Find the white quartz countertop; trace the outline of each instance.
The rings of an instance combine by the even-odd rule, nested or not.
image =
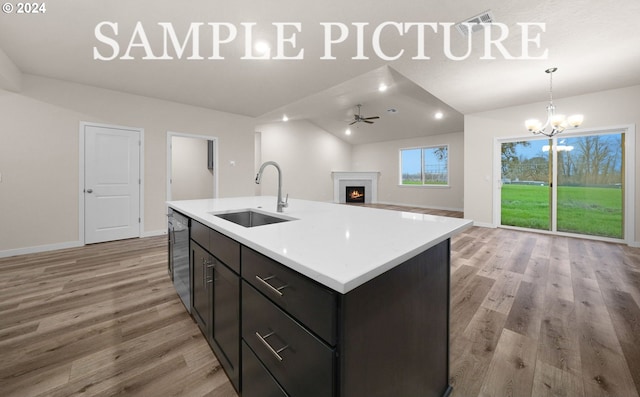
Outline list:
[[[340,293],[344,294],[472,225],[469,220],[340,204],[291,199],[283,213],[276,213],[276,197],[268,196],[196,200],[171,201],[166,204],[172,208],[320,283]],[[293,220],[286,222],[247,228],[215,216],[215,213],[252,209],[275,216],[283,216]]]

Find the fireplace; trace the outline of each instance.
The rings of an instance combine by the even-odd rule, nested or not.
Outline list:
[[[346,186],[345,195],[346,199],[346,203],[365,203],[365,186]]]
[[[333,191],[335,203],[343,203],[352,202],[351,200],[347,200],[347,187],[363,187],[360,193],[364,195],[364,199],[360,203],[368,204],[373,203],[377,203],[378,177],[379,179],[380,172],[375,171],[371,172],[355,171],[351,172],[333,171],[332,174],[334,185]]]

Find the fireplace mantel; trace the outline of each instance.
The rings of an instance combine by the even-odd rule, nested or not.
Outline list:
[[[334,183],[334,202],[339,203],[343,203],[346,201],[345,192],[346,185],[361,184],[365,187],[367,193],[366,196],[366,203],[377,203],[378,179],[380,172],[349,172],[333,171],[332,175]]]

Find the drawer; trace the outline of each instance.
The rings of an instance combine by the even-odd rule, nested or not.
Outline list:
[[[197,242],[199,245],[209,251],[209,233],[210,229],[206,226],[192,219],[191,224],[191,239]]]
[[[246,343],[242,342],[242,397],[289,397],[287,395],[251,350]]]
[[[191,230],[191,239],[195,241],[236,273],[240,274],[240,244],[236,241],[192,219]]]
[[[247,283],[243,281],[242,286],[242,338],[264,365],[289,395],[304,397],[329,397],[333,395],[334,386],[334,351],[317,338]]]
[[[240,244],[236,241],[228,237],[223,234],[211,229],[210,228],[209,241],[209,251],[219,260],[228,266],[232,270],[239,274],[240,272]]]
[[[263,255],[243,246],[242,251],[242,277],[275,303],[281,308],[302,323],[332,346],[336,345],[337,293]]]

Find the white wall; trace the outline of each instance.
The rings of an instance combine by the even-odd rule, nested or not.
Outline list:
[[[173,136],[171,139],[172,150],[171,148],[172,157],[171,162],[172,169],[171,200],[199,199],[213,198],[213,170],[208,169],[208,140],[199,138],[186,137],[180,136]]]
[[[464,203],[465,218],[471,219],[481,224],[492,225],[493,219],[492,197],[494,181],[492,163],[495,138],[527,137],[531,136],[524,127],[524,120],[531,118],[544,118],[547,102],[540,102],[532,104],[467,115],[465,117],[464,155],[465,159],[464,174],[464,186],[466,193]],[[585,117],[582,129],[604,128],[625,125],[640,125],[640,85],[625,88],[554,100],[557,110],[564,114],[582,113]],[[640,235],[640,205],[637,201],[640,197],[640,172],[635,173],[635,238],[637,242]],[[636,135],[634,151],[637,165],[640,160],[640,140]]]
[[[390,141],[354,146],[352,159],[353,165],[353,171],[377,171],[381,172],[379,179],[378,202],[385,203],[462,211],[464,190],[463,181],[463,146],[464,137],[462,132],[456,133],[431,136],[410,139]],[[400,186],[399,181],[400,166],[399,155],[399,149],[406,148],[428,146],[436,146],[438,145],[449,145],[449,187],[428,187]]]
[[[262,125],[256,128],[260,131],[261,151],[260,156],[262,162],[269,161],[276,161],[281,167],[283,174],[283,198],[288,192],[291,198],[305,199],[321,201],[333,201],[333,181],[331,172],[349,170],[351,163],[351,145],[307,121],[290,121],[286,122]],[[259,189],[263,195],[277,195],[277,173],[274,167],[267,167]],[[256,164],[256,172],[260,165]]]
[[[19,253],[30,247],[53,248],[75,243],[81,240],[78,230],[78,187],[79,123],[84,121],[144,128],[144,215],[143,232],[147,234],[160,232],[166,228],[165,206],[167,158],[166,135],[168,130],[219,137],[219,197],[253,195],[254,155],[254,119],[242,116],[165,101],[24,74],[21,93],[0,90],[0,210],[2,214],[0,232],[0,253]],[[236,166],[229,165],[232,159]]]

